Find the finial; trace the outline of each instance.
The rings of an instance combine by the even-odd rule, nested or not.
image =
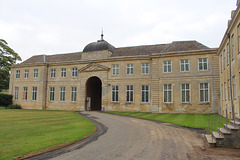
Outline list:
[[[101,40],[103,40],[103,35],[104,37],[103,32],[103,27],[102,29]]]

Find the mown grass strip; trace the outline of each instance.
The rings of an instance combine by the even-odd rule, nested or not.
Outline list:
[[[26,154],[34,152],[35,153],[47,148],[51,148],[61,144],[67,144],[81,139],[95,132],[95,125],[88,120],[78,115],[77,113],[69,111],[51,111],[29,110],[21,110],[5,109],[1,109],[0,112],[0,160],[7,159],[12,159],[19,158]]]
[[[121,112],[109,111],[105,111],[105,113],[109,113],[114,114],[128,116],[145,119],[158,121],[162,122],[169,123],[181,126],[194,128],[205,129],[207,132],[209,127],[208,125],[210,118],[208,114],[186,114],[182,113],[176,114],[178,113],[171,114],[165,113],[161,113],[137,112]],[[213,121],[214,126],[213,130],[217,131],[217,124],[221,124],[222,122],[226,122],[226,119],[220,116],[215,116],[215,119],[213,118],[214,123]],[[210,126],[211,128],[211,124],[210,122]]]

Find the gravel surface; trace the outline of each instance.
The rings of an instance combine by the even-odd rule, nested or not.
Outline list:
[[[208,148],[201,129],[199,130],[182,127],[165,123],[157,122],[122,116],[114,115],[98,112],[80,112],[79,114],[89,119],[96,124],[98,129],[96,133],[88,138],[69,146],[39,155],[27,159],[34,160],[44,160],[48,159],[57,160],[183,160],[187,159],[196,160],[227,160],[229,159],[240,160],[240,149],[210,148]]]

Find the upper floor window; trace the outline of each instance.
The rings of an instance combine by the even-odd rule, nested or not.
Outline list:
[[[163,85],[164,99],[164,103],[172,103],[172,84],[165,84]]]
[[[207,83],[200,83],[200,102],[204,103],[205,102],[209,102],[209,84]]]
[[[77,72],[77,67],[73,67],[72,70],[72,77],[77,77],[77,76],[78,70]]]
[[[233,98],[236,99],[237,97],[237,95],[236,90],[237,92],[236,85],[236,79],[234,75],[233,77]]]
[[[38,77],[38,69],[34,69],[34,72],[33,77],[36,78]]]
[[[16,79],[19,79],[20,77],[20,70],[16,70]]]
[[[119,100],[119,86],[117,85],[113,85],[112,88],[112,102],[118,102]]]
[[[223,69],[225,70],[226,65],[225,67],[226,58],[226,54],[224,49],[223,52]]]
[[[149,74],[149,63],[142,63],[141,66],[141,73],[144,74]]]
[[[227,98],[227,85],[225,81],[224,83],[224,99],[226,102]]]
[[[61,68],[61,77],[65,78],[66,76],[66,68]]]
[[[55,78],[56,73],[56,69],[54,68],[52,68],[51,71],[50,77],[53,78]]]
[[[234,36],[233,34],[231,38],[232,48],[232,60],[235,59],[235,53],[234,42],[235,44],[234,40]]]
[[[200,58],[198,59],[199,69],[201,71],[208,70],[208,59],[206,58]]]
[[[220,55],[220,70],[222,74],[223,68],[223,57],[224,56]]]
[[[172,72],[172,61],[170,60],[166,61],[164,61],[163,64],[163,68],[164,68],[163,72],[165,73],[169,73]]]
[[[189,60],[181,60],[181,72],[189,72],[190,69],[189,64]]]
[[[24,73],[24,78],[28,78],[29,74],[29,70],[27,68]]]
[[[227,47],[227,65],[229,65],[230,61],[230,46],[228,42]]]
[[[134,73],[134,65],[132,64],[127,64],[126,69],[126,74],[129,75],[133,75]]]
[[[240,52],[240,24],[238,27],[238,55]]]
[[[113,64],[112,67],[112,74],[115,75],[119,75],[119,64]]]

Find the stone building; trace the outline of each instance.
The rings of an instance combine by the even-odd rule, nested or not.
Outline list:
[[[230,118],[234,118],[233,115],[233,108],[234,110],[234,116],[240,116],[240,15],[239,0],[237,2],[237,9],[231,12],[231,19],[228,23],[228,27],[225,33],[217,53],[219,57],[220,71],[220,86],[221,84],[220,90],[221,94],[220,107],[220,111],[222,115],[227,116]]]
[[[13,65],[11,68],[10,87],[9,92],[14,95],[13,100],[15,104],[20,104],[23,108],[30,109],[63,110],[96,110],[119,111],[152,112],[175,113],[202,113],[217,112],[219,104],[219,63],[216,49],[209,48],[196,41],[177,41],[167,44],[149,45],[130,47],[116,48],[105,40],[102,35],[101,40],[88,44],[83,50],[83,52],[64,54],[50,55],[37,55],[32,57],[20,64]]]

